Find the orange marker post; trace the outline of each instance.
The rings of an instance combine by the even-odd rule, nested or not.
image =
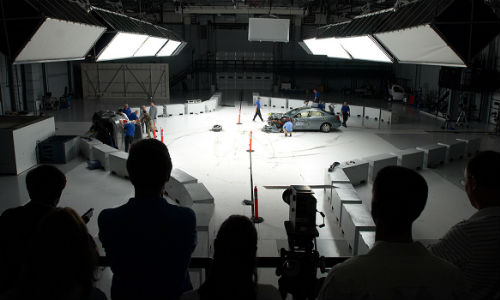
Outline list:
[[[252,150],[252,137],[253,131],[250,131],[249,147],[249,151],[248,149],[247,152],[254,152],[254,150]]]
[[[161,128],[161,141],[163,144],[164,141],[163,128]]]
[[[254,188],[254,205],[255,215],[253,221],[255,223],[261,223],[264,221],[262,217],[259,217],[258,210],[258,190],[256,185]]]

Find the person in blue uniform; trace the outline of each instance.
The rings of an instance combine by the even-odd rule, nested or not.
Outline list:
[[[347,127],[346,124],[346,120],[347,122],[349,115],[350,117],[350,109],[346,101],[345,101],[343,105],[342,104],[341,112],[343,117],[343,121],[342,126]]]
[[[260,97],[258,97],[256,103],[256,110],[255,114],[253,118],[253,121],[255,121],[255,119],[258,115],[262,121],[264,121],[260,111],[261,108]]]
[[[292,119],[289,119],[283,126],[283,131],[285,135],[285,138],[289,133],[290,137],[292,136],[293,126]]]
[[[135,125],[131,122],[129,122],[123,121],[123,125],[125,134],[125,152],[128,152],[129,148],[133,141],[135,133]]]

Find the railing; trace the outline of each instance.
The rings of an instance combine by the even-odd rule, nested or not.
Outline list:
[[[205,271],[205,274],[208,274],[211,268],[213,263],[213,259],[208,257],[192,257],[189,265],[189,269],[201,269]],[[275,268],[279,266],[283,263],[283,259],[280,257],[258,257],[256,261],[256,268]],[[338,264],[343,262],[350,257],[324,257],[324,265],[326,268],[330,268]],[[109,267],[109,260],[104,256],[99,257],[99,267]]]
[[[279,60],[281,61],[259,60],[196,60],[194,69],[198,72],[238,72],[242,71],[253,72],[269,72],[288,73],[296,71],[306,71],[310,73],[316,73],[332,75],[340,75],[344,76],[351,75],[357,75],[361,74],[365,76],[370,75],[390,75],[392,72],[392,66],[388,65],[372,63],[352,63],[347,64],[339,62],[311,61]]]

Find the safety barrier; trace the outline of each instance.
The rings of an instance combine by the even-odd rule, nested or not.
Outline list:
[[[425,167],[432,168],[453,160],[465,157],[471,152],[476,154],[480,148],[480,138],[470,138],[468,139],[460,139],[417,147],[348,161],[338,164],[335,168],[326,170],[325,179],[324,198],[330,201],[330,206],[335,216],[353,255],[366,254],[374,244],[375,228],[371,215],[355,191],[354,186],[367,181],[368,177],[372,183],[379,170],[387,166],[397,165],[419,170]],[[470,149],[463,144],[471,145]]]

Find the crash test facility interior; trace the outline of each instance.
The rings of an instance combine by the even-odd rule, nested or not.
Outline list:
[[[190,3],[171,1],[89,1],[2,1],[0,59],[0,134],[3,156],[0,160],[1,211],[29,202],[24,180],[28,171],[41,162],[53,164],[63,171],[68,179],[59,205],[72,207],[81,214],[94,207],[94,215],[86,226],[100,248],[96,217],[103,209],[122,205],[135,193],[126,172],[123,132],[114,113],[126,103],[135,111],[153,99],[158,109],[157,130],[151,136],[167,145],[174,165],[172,178],[165,187],[169,203],[191,207],[197,215],[198,245],[192,257],[211,257],[217,228],[229,215],[240,214],[256,219],[259,257],[280,257],[280,249],[289,247],[285,222],[295,217],[281,195],[292,184],[294,193],[312,195],[324,217],[314,211],[307,215],[318,225],[316,243],[320,256],[345,257],[366,253],[374,243],[374,224],[370,214],[371,186],[378,170],[389,165],[401,165],[418,170],[429,184],[429,195],[426,207],[413,226],[413,238],[427,245],[434,243],[455,224],[475,213],[460,182],[468,158],[481,150],[500,150],[498,115],[500,107],[500,39],[498,21],[500,10],[497,1],[320,1],[221,1]],[[306,113],[291,115],[296,130],[288,137],[268,118],[307,106]],[[88,133],[97,112],[99,121],[111,128],[111,135],[101,139]],[[273,268],[258,268],[260,282],[278,284]],[[109,295],[112,273],[105,267],[97,286]],[[347,100],[352,114],[343,127],[341,106]],[[194,269],[191,278],[196,288],[204,277]],[[259,99],[264,122],[253,115]],[[320,110],[314,100],[313,88],[319,92]],[[24,16],[36,21],[19,25]]]

